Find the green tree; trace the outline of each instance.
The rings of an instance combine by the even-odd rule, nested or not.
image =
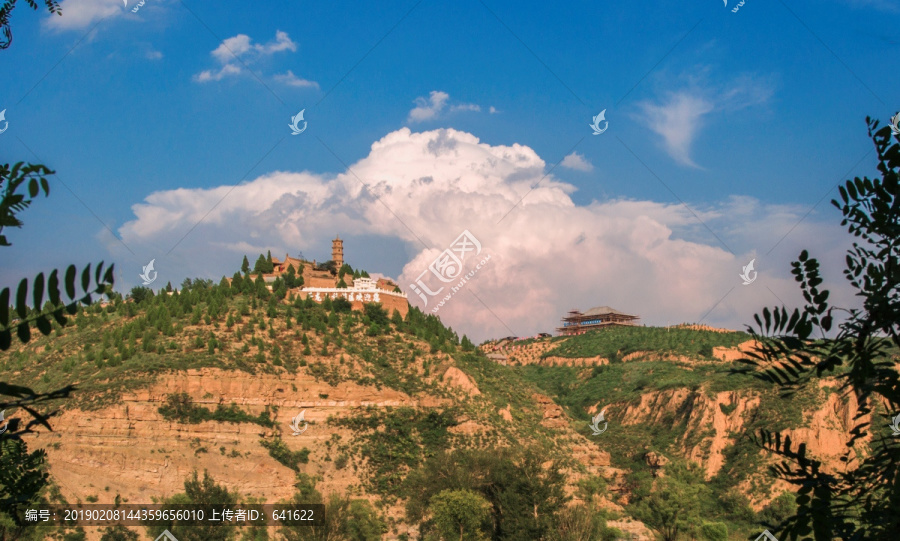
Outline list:
[[[286,288],[290,289],[298,287],[296,273],[293,265],[289,265],[283,276]]]
[[[818,261],[803,250],[791,268],[807,304],[789,314],[783,305],[754,316],[756,326],[747,329],[761,345],[744,360],[753,375],[778,386],[786,398],[810,386],[817,386],[819,377],[835,377],[841,384],[838,392],[854,394],[859,408],[841,460],[847,465],[836,472],[823,470],[821,462],[806,455],[806,445],[781,434],[760,430],[756,442],[783,460],[776,469],[778,476],[797,487],[797,511],[778,528],[781,540],[811,536],[818,541],[840,539],[895,540],[900,526],[900,445],[884,434],[891,415],[900,410],[900,375],[890,354],[900,346],[900,156],[900,144],[892,141],[889,127],[878,128],[878,122],[867,117],[868,130],[876,151],[881,179],[856,178],[839,187],[841,201],[831,200],[843,215],[842,224],[857,239],[847,253],[845,275],[864,308],[847,310],[829,305],[829,291],[818,289],[822,282]],[[835,309],[846,313],[846,319],[839,325],[834,340],[825,338],[832,328]],[[870,418],[875,420],[875,430],[870,430]]]
[[[253,272],[260,273],[272,273],[274,270],[274,266],[271,260],[260,254],[254,266]]]
[[[120,524],[119,524],[105,528],[100,540],[101,541],[138,541],[139,537],[138,534],[132,531],[126,527]]]
[[[606,521],[602,514],[582,504],[565,507],[557,513],[554,530],[549,534],[548,541],[614,541],[623,537],[620,531],[606,526]]]
[[[185,492],[177,494],[165,500],[165,508],[174,509],[180,505],[201,505],[208,508],[214,506],[218,509],[233,509],[239,501],[238,495],[229,492],[226,487],[216,484],[205,470],[203,480],[199,479],[196,469],[189,478],[184,482]],[[161,522],[157,521],[148,527],[154,539],[166,529],[181,541],[226,541],[232,539],[236,528],[234,524],[227,521],[215,522],[208,520],[188,520]]]
[[[17,539],[30,525],[25,519],[25,510],[37,503],[39,493],[48,483],[48,476],[44,467],[46,452],[42,449],[29,453],[25,442],[18,436],[5,435],[0,438],[0,539]]]
[[[379,303],[365,303],[363,307],[364,315],[373,323],[382,328],[388,327],[390,323],[387,313]]]
[[[367,500],[351,500],[346,515],[344,529],[344,533],[350,541],[379,541],[388,530],[387,526]]]
[[[490,504],[480,495],[469,490],[444,490],[432,497],[430,506],[436,531],[441,541],[488,540],[485,529],[490,527]]]
[[[633,516],[644,522],[647,526],[657,531],[664,541],[676,541],[681,533],[695,533],[701,525],[702,502],[709,496],[709,489],[702,475],[692,463],[674,460],[666,467],[666,475],[655,480],[654,485],[648,495],[630,507]]]
[[[295,505],[318,504],[324,503],[325,507],[324,521],[314,526],[286,523],[279,530],[285,541],[376,541],[382,539],[382,534],[387,533],[387,527],[367,500],[353,500],[333,493],[326,500],[315,487],[315,480],[304,474],[298,474],[298,482],[294,485],[298,490],[287,503]]]
[[[560,463],[554,462],[544,469],[541,450],[528,448],[523,450],[493,449],[489,451],[467,450],[440,453],[428,460],[422,468],[409,474],[402,484],[409,497],[407,501],[407,518],[412,522],[420,522],[428,514],[431,499],[443,490],[470,490],[483,496],[491,505],[491,537],[495,539],[525,539],[534,540],[547,539],[557,527],[557,519],[568,500],[564,491],[565,477],[560,470]]]
[[[350,313],[352,310],[352,303],[345,298],[340,297],[332,301],[332,308],[333,312],[340,313]]]
[[[128,296],[136,303],[140,304],[142,302],[146,299],[154,297],[152,290],[148,288],[141,286],[137,286],[132,288]]]
[[[398,310],[394,309],[392,312],[391,320],[396,330],[402,330],[404,324],[403,319]]]
[[[245,274],[249,273],[250,272],[250,268],[249,261],[246,255],[244,255],[241,267],[241,272]]]

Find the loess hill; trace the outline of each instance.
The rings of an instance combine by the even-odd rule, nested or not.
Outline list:
[[[469,471],[445,487],[467,487],[485,496],[494,510],[486,530],[503,539],[522,539],[523,531],[567,532],[576,507],[592,517],[597,538],[655,539],[660,525],[647,502],[665,479],[686,484],[697,515],[685,526],[699,539],[742,539],[792,512],[793,499],[768,471],[771,460],[752,442],[755,429],[788,430],[833,469],[856,406],[852,397],[843,396],[827,381],[817,389],[785,401],[766,383],[734,372],[750,336],[685,328],[618,327],[573,337],[475,345],[413,307],[404,319],[372,303],[355,312],[348,303],[281,298],[247,279],[231,282],[187,281],[179,292],[148,293],[84,308],[69,326],[2,354],[0,365],[7,381],[48,392],[74,382],[78,389],[52,421],[53,432],[42,429],[25,437],[30,449],[46,448],[53,495],[69,502],[148,503],[170,499],[179,494],[194,471],[204,473],[242,499],[269,502],[333,494],[369,502],[378,527],[350,539],[416,539],[431,527],[429,501],[446,471]],[[501,465],[478,467],[492,456],[516,464],[520,473],[533,464],[549,497],[527,508],[533,524],[515,524],[497,509],[526,504],[503,499],[489,472]],[[601,436],[591,436],[590,419],[603,409],[609,427]],[[309,429],[294,437],[289,421],[303,410]],[[503,488],[518,495],[528,484]],[[497,361],[486,356],[499,351],[507,358]],[[88,538],[100,538],[100,531],[87,530]]]

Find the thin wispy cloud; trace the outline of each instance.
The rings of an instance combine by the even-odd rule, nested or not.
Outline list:
[[[319,88],[319,84],[317,82],[297,77],[290,69],[286,73],[274,75],[274,81],[290,86],[305,88]]]
[[[641,111],[639,118],[649,129],[661,137],[664,150],[678,163],[685,166],[699,168],[692,158],[693,144],[711,115],[721,113],[729,113],[768,102],[774,92],[774,85],[768,78],[743,75],[726,85],[714,85],[699,81],[695,76],[685,88],[673,91],[667,91],[658,99],[645,101],[637,104]],[[705,79],[705,74],[701,71],[700,79]]]
[[[219,63],[221,67],[204,70],[194,76],[196,82],[201,82],[219,81],[227,77],[240,75],[246,71],[244,66],[258,61],[263,58],[285,51],[296,52],[298,47],[286,32],[278,30],[273,40],[265,44],[254,43],[251,37],[245,34],[240,34],[226,39],[215,49],[210,54]],[[316,82],[297,77],[289,69],[286,73],[275,75],[276,81],[293,86],[304,87],[319,87]]]
[[[690,157],[691,146],[701,125],[702,117],[713,110],[713,104],[709,101],[685,92],[669,94],[660,104],[645,102],[640,104],[646,123],[650,129],[662,137],[664,146],[667,153],[680,164],[693,167],[698,167]]]
[[[481,112],[481,107],[476,104],[466,103],[452,104],[447,108],[450,98],[448,93],[436,90],[431,92],[428,98],[418,96],[414,102],[416,105],[409,113],[407,120],[408,123],[418,123],[436,119],[440,117],[445,110],[451,113],[465,111]]]
[[[562,161],[560,165],[565,168],[586,172],[592,171],[594,167],[584,156],[574,151],[565,157]]]

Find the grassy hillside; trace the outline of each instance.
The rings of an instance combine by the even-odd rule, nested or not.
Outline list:
[[[614,361],[636,352],[646,352],[704,358],[712,358],[712,347],[734,347],[750,338],[747,334],[742,332],[724,333],[709,331],[700,331],[681,328],[644,327],[634,326],[614,326],[598,332],[591,332],[571,337],[563,337],[553,340],[559,344],[546,353],[544,357],[556,356],[571,358],[601,356]]]

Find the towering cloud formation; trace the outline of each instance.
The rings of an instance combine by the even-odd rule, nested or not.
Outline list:
[[[337,223],[343,236],[375,235],[401,240],[413,255],[398,278],[412,303],[430,311],[437,299],[425,306],[409,286],[464,229],[476,236],[491,260],[439,311],[443,321],[478,340],[492,336],[550,331],[567,309],[607,305],[642,316],[648,325],[698,321],[709,313],[704,322],[741,328],[762,305],[799,302],[786,260],[796,255],[796,243],[819,250],[817,254],[840,262],[840,252],[825,239],[840,237],[837,226],[805,222],[768,258],[755,254],[770,249],[808,209],[761,205],[754,199],[736,197],[693,213],[679,203],[615,200],[576,206],[570,195],[575,188],[552,175],[544,178],[546,165],[533,149],[520,145],[488,145],[469,133],[446,129],[415,133],[404,127],[373,143],[369,155],[350,166],[355,174],[324,175],[276,171],[239,186],[173,190],[153,193],[133,209],[137,217],[119,230],[128,246],[170,247],[198,222],[202,222],[175,250],[170,263],[189,275],[230,273],[242,253],[258,253],[267,247],[325,251]],[[739,269],[755,256],[759,279],[750,286],[740,286]],[[732,254],[715,236],[744,253]],[[184,254],[203,254],[201,266]],[[370,249],[361,242],[356,253]],[[161,274],[167,262],[157,260]],[[464,262],[473,265],[484,256]]]

